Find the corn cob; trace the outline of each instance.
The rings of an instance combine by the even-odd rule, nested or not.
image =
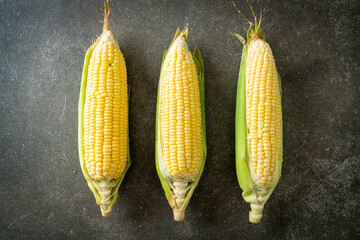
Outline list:
[[[275,63],[271,49],[264,36],[260,28],[262,18],[261,16],[258,23],[254,9],[248,1],[255,19],[255,24],[249,22],[239,10],[240,14],[250,23],[250,27],[247,32],[247,41],[237,34],[233,34],[244,44],[243,49],[238,84],[236,110],[236,167],[238,180],[243,192],[243,197],[245,201],[250,203],[251,209],[249,216],[249,221],[253,223],[258,223],[261,221],[263,208],[278,182],[281,174],[282,158],[282,122],[280,78],[276,69]]]
[[[110,30],[108,17],[110,12],[109,4],[107,0],[104,9],[104,19],[103,32],[97,40],[88,50],[85,58],[79,104],[79,149],[80,163],[83,174],[100,207],[103,216],[111,215],[113,206],[117,197],[118,189],[131,162],[129,152],[128,121],[128,91],[126,69],[124,58],[122,54],[111,30]]]
[[[186,28],[180,33],[179,28],[169,48],[164,55],[160,75],[157,106],[156,135],[156,165],[158,174],[167,198],[173,210],[175,221],[184,221],[185,209],[198,183],[204,167],[206,156],[205,110],[204,107],[204,75],[203,61],[199,50],[196,46],[194,53],[190,52],[187,45],[187,39],[188,29]]]

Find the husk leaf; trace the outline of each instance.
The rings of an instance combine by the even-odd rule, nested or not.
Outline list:
[[[84,108],[86,93],[87,82],[88,68],[90,60],[92,53],[93,45],[89,47],[86,53],[84,63],[82,77],[81,85],[79,102],[78,107],[78,142],[79,160],[82,172],[85,178],[90,189],[93,193],[95,198],[98,205],[100,205],[101,198],[99,192],[100,187],[99,186],[99,182],[95,180],[91,179],[86,169],[84,158],[83,147],[83,124]],[[111,196],[111,201],[109,209],[110,211],[105,216],[111,215],[112,211],[112,207],[115,203],[118,195],[118,190],[125,175],[127,171],[131,164],[130,152],[129,139],[128,140],[128,157],[127,164],[123,173],[119,178],[111,180],[112,186],[111,193],[110,198]],[[128,101],[129,104],[129,98]]]
[[[245,201],[251,204],[252,210],[261,217],[255,219],[250,212],[249,221],[253,223],[259,223],[261,219],[263,207],[275,188],[281,176],[281,171],[283,158],[282,153],[283,145],[281,136],[281,158],[279,159],[277,175],[271,184],[263,187],[254,183],[251,174],[251,160],[248,145],[246,115],[246,60],[248,55],[248,51],[253,37],[260,38],[266,42],[266,39],[260,28],[261,20],[255,25],[251,23],[247,33],[247,42],[238,34],[232,34],[240,40],[243,44],[243,48],[238,79],[237,97],[236,101],[235,132],[235,142],[236,164],[236,171],[239,184],[243,192],[242,194]],[[260,193],[263,197],[261,202],[257,201]],[[280,76],[279,77],[279,90],[281,96],[281,91]],[[250,6],[256,20],[256,15],[252,6]],[[281,119],[281,134],[282,136],[282,117]],[[260,208],[253,208],[253,206],[257,206]],[[263,195],[264,191],[266,195]]]

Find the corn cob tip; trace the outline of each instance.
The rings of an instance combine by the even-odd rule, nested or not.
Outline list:
[[[255,204],[251,204],[251,211],[249,213],[249,221],[252,223],[257,224],[255,223],[260,223],[261,220],[263,215],[262,213],[263,209],[263,205]]]
[[[101,210],[102,216],[110,216],[112,213],[112,193],[111,195],[113,185],[111,181],[112,180],[106,179],[99,181],[99,189],[98,189],[100,196],[100,201],[99,205]]]
[[[174,219],[176,221],[183,221],[185,217],[185,212],[180,210],[181,209],[173,209]]]
[[[103,217],[107,217],[111,215],[112,213],[112,207],[111,207],[107,209],[106,209],[102,206],[100,206],[101,212]]]
[[[185,181],[176,181],[173,183],[174,187],[173,192],[175,199],[174,197],[172,208],[173,206],[174,220],[177,221],[183,221],[185,217],[185,211],[186,205],[185,207],[183,206],[185,201],[186,195],[186,188],[188,183]]]

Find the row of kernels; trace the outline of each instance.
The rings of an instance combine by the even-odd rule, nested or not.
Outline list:
[[[85,150],[85,160],[89,174],[96,180],[100,180],[106,177],[110,178],[119,176],[126,165],[127,157],[121,161],[116,157],[117,145],[116,140],[112,141],[115,137],[112,135],[117,135],[116,128],[112,129],[112,123],[117,123],[119,120],[113,120],[114,116],[112,114],[113,107],[120,104],[120,102],[112,102],[112,95],[109,94],[110,97],[100,94],[95,94],[104,91],[104,85],[108,93],[112,93],[111,85],[113,82],[113,71],[117,72],[117,69],[109,67],[104,71],[107,64],[106,57],[109,56],[109,62],[111,63],[113,54],[110,47],[104,46],[101,50],[101,58],[99,58],[99,54],[95,53],[90,62],[94,62],[93,66],[100,66],[99,78],[97,79],[95,75],[95,71],[91,71],[92,73],[88,78],[88,86],[87,90],[91,88],[90,94],[87,95],[89,98],[85,104],[85,107],[88,103],[91,107],[89,114],[86,106],[84,115],[90,115],[90,120],[84,122],[87,126],[83,128],[88,130],[86,135],[84,131],[84,141],[85,147],[88,151]],[[99,87],[94,89],[97,80],[99,80]],[[121,103],[122,106],[127,108],[127,103]],[[123,145],[127,145],[127,136],[126,138]],[[127,119],[124,127],[127,128]],[[127,133],[127,129],[121,131]],[[99,47],[95,48],[100,52]],[[120,62],[124,63],[123,58]],[[104,60],[100,64],[100,60]],[[106,74],[105,81],[103,79]],[[125,88],[125,94],[127,91]]]

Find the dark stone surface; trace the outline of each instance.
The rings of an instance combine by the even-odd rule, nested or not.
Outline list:
[[[130,108],[131,152],[133,163],[120,189],[119,197],[111,217],[103,218],[80,171],[77,148],[77,107],[84,52],[101,33],[102,1],[19,1],[0,0],[0,72],[1,86],[0,109],[1,113],[0,130],[1,140],[0,157],[0,239],[283,239],[354,239],[360,237],[360,143],[360,84],[359,80],[360,46],[360,1],[313,1],[252,1],[257,9],[261,6],[267,26],[264,31],[273,50],[279,72],[282,76],[284,135],[284,153],[283,176],[265,208],[263,221],[259,226],[248,223],[249,205],[243,201],[236,177],[234,161],[234,121],[237,78],[242,49],[241,44],[228,33],[232,31],[246,35],[243,26],[247,26],[228,1],[112,1],[110,23],[126,59],[131,90]],[[208,156],[205,171],[187,209],[185,222],[177,223],[172,220],[172,212],[167,202],[156,173],[154,159],[155,107],[159,72],[163,53],[170,43],[176,28],[189,25],[189,47],[199,46],[205,62]],[[236,3],[249,17],[251,13],[244,0]]]

